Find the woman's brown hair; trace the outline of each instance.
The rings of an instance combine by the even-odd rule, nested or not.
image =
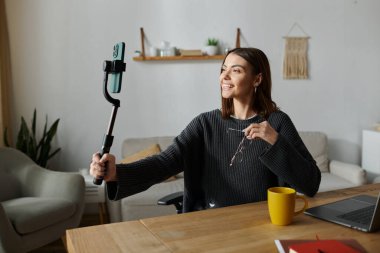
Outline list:
[[[253,95],[252,102],[252,108],[257,114],[266,119],[268,118],[271,113],[277,111],[279,109],[274,101],[272,101],[271,94],[272,85],[271,78],[271,74],[269,62],[265,54],[261,50],[254,48],[236,48],[229,51],[223,61],[223,65],[226,58],[229,54],[235,54],[241,57],[247,61],[252,67],[254,76],[260,73],[262,74],[262,80],[260,84]],[[233,98],[222,98],[222,118],[228,118],[234,114]]]

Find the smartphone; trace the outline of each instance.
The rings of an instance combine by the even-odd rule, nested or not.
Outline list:
[[[119,73],[111,73],[110,80],[110,91],[113,93],[120,93],[122,81],[122,72],[117,72]],[[124,61],[125,44],[124,42],[120,42],[120,43],[115,44],[113,48],[113,60],[121,60],[123,63]]]

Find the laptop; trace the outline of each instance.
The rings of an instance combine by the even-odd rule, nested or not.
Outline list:
[[[366,195],[360,195],[334,202],[318,206],[312,208],[306,209],[304,213],[311,216],[324,220],[345,226],[366,232],[373,232],[380,229],[380,192],[377,198],[372,196]]]

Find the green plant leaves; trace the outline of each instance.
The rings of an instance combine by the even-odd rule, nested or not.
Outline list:
[[[208,38],[207,45],[210,46],[217,46],[218,44],[218,40],[214,38]]]
[[[51,152],[51,143],[55,136],[57,132],[59,122],[59,118],[53,123],[49,129],[47,128],[48,117],[46,116],[43,132],[41,139],[37,143],[36,133],[36,129],[37,113],[35,108],[33,115],[31,129],[30,131],[25,120],[22,116],[21,119],[21,123],[19,131],[17,137],[16,145],[16,149],[20,150],[31,158],[35,162],[42,167],[46,167],[48,160],[58,153],[62,148],[58,148]],[[5,145],[9,147],[9,143],[7,137],[7,129],[5,129],[4,134],[4,141]]]

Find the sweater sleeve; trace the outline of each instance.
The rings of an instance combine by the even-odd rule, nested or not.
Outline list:
[[[110,200],[117,200],[146,190],[154,184],[161,182],[174,175],[178,174],[181,170],[180,153],[174,143],[164,151],[159,154],[151,156],[135,162],[127,164],[117,164],[116,169],[118,180],[117,182],[111,182],[107,183],[107,195]]]
[[[274,123],[275,127],[279,134],[276,142],[273,146],[269,146],[268,148],[260,157],[261,162],[279,177],[280,181],[285,183],[296,189],[297,192],[300,192],[309,196],[314,196],[318,191],[321,178],[321,173],[315,161],[307,149],[292,122],[288,116],[285,113],[279,124]]]
[[[184,164],[186,159],[186,155],[189,156],[189,149],[194,146],[194,142],[199,141],[200,126],[198,118],[195,118],[182,132],[179,136],[176,137],[171,145],[164,151],[160,153],[129,164],[117,164],[116,169],[118,180],[117,182],[111,182],[107,183],[107,195],[110,200],[117,200],[146,190],[153,185],[163,181],[170,177],[175,175],[184,170]]]

